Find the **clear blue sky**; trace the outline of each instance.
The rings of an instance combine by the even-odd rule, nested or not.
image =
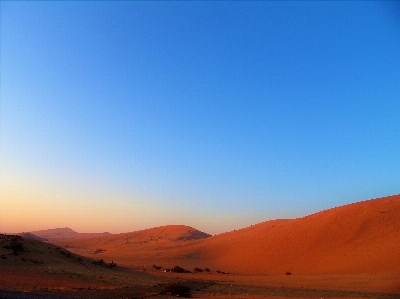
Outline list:
[[[328,208],[367,199],[400,193],[400,6],[398,2],[169,2],[94,2],[47,2],[1,2],[1,74],[0,231],[16,232],[68,226],[78,231],[101,231],[124,232],[168,224],[186,224],[210,233],[229,231],[270,219],[299,217]]]

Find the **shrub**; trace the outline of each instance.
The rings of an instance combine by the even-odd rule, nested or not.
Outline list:
[[[20,253],[24,251],[24,248],[22,243],[21,242],[17,242],[13,241],[10,245],[10,249],[12,250],[14,255],[18,255]]]
[[[191,290],[190,287],[185,286],[178,283],[173,283],[165,286],[160,292],[160,294],[175,295],[175,296],[186,297],[190,297],[191,293],[190,294]]]
[[[205,268],[204,271],[206,272],[210,272],[210,269],[209,268]]]
[[[96,261],[92,261],[92,263],[96,265],[103,266],[105,263],[106,262],[102,259],[100,259]]]
[[[153,267],[154,268],[158,270],[161,269],[161,266],[158,266],[154,264]]]
[[[116,263],[114,263],[113,261],[109,264],[109,268],[111,268],[116,267]]]
[[[291,272],[286,272],[285,275],[291,275]]]
[[[195,268],[194,268],[193,272],[196,272],[194,273],[199,272],[203,272],[203,269],[197,267]]]
[[[185,269],[184,269],[179,266],[175,266],[175,267],[171,269],[171,272],[180,273],[184,273],[186,272]]]

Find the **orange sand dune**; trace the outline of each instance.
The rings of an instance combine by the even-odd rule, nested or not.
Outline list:
[[[97,259],[112,260],[118,264],[130,267],[147,266],[155,264],[168,265],[175,265],[181,263],[187,263],[188,257],[182,255],[182,251],[189,245],[200,242],[205,239],[210,237],[210,235],[188,226],[180,225],[168,225],[134,232],[111,235],[101,237],[51,242],[54,244],[67,247],[70,251]],[[193,250],[190,246],[188,250]]]
[[[279,220],[269,221],[237,231],[224,234],[208,239],[196,249],[202,260],[207,261],[214,266],[238,272],[258,274],[275,274],[288,272],[297,273],[400,273],[400,195],[365,201],[334,208],[301,218],[292,220]]]
[[[178,265],[190,269],[196,266],[240,274],[262,275],[283,274],[288,271],[294,274],[346,274],[369,273],[400,273],[400,195],[365,201],[330,209],[298,219],[268,221],[239,230],[207,238],[207,235],[185,226],[170,226],[155,228],[137,232],[67,242],[70,250],[94,258],[112,259],[119,264],[129,266],[149,266],[157,264],[167,267]]]

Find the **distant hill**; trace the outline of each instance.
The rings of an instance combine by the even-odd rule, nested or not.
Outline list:
[[[79,239],[68,241],[68,249],[76,253],[81,254],[96,259],[96,258],[113,259],[123,263],[126,260],[129,266],[136,265],[143,265],[157,263],[164,265],[170,259],[167,255],[170,253],[175,259],[179,253],[184,261],[187,257],[179,252],[180,248],[209,239],[211,235],[200,231],[189,226],[181,225],[167,225],[133,232],[104,236],[100,236],[96,238],[84,239]],[[61,246],[66,246],[65,242],[55,241],[51,243]],[[174,263],[179,261],[174,260]]]
[[[87,246],[92,246],[89,244],[95,244],[100,243],[113,245],[117,246],[119,244],[136,244],[134,245],[144,244],[155,241],[164,242],[192,241],[205,239],[211,237],[211,235],[200,231],[189,226],[181,225],[167,225],[138,231],[118,234],[113,234],[99,235],[95,238],[85,239],[81,238],[75,242],[68,242],[73,246],[76,242],[80,247],[84,244]]]
[[[110,235],[111,234],[107,232],[101,233],[79,233],[67,227],[63,228],[59,228],[43,230],[29,232],[32,234],[40,238],[45,239],[48,241],[65,241],[79,239],[95,237]]]
[[[32,233],[28,232],[24,232],[17,235],[19,235],[20,236],[27,239],[39,241],[48,241],[47,239],[43,238],[37,236]]]

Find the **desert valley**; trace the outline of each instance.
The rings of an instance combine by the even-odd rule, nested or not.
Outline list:
[[[400,298],[400,195],[364,201],[333,208],[300,218],[271,220],[238,230],[212,236],[185,225],[170,225],[120,234],[101,233],[95,234],[79,233],[68,228],[37,231],[15,235],[0,235],[0,298],[150,298],[180,295],[198,298],[367,298]]]

